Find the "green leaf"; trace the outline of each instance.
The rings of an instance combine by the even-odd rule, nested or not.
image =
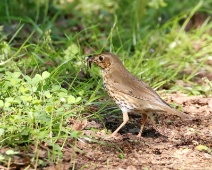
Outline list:
[[[47,98],[51,98],[52,96],[49,91],[45,91],[44,94]]]
[[[19,91],[23,94],[25,94],[28,90],[28,89],[21,85],[19,88]]]
[[[3,107],[4,105],[4,103],[1,99],[0,101],[0,107]]]
[[[81,97],[77,97],[75,102],[78,103],[82,98]]]
[[[4,105],[5,108],[8,108],[11,104],[11,103],[6,101]]]
[[[28,95],[24,95],[20,96],[20,99],[25,102],[31,101],[32,100],[32,96]]]
[[[4,161],[5,157],[1,154],[0,155],[0,162]]]
[[[52,112],[53,112],[53,106],[47,106],[45,109],[45,111],[49,113]]]
[[[76,102],[76,100],[74,96],[70,95],[67,100],[68,102],[68,104],[72,104]]]
[[[67,95],[67,93],[61,92],[56,94],[60,97],[66,97]]]
[[[52,90],[52,92],[57,91],[59,91],[61,88],[61,86],[57,85],[53,85],[52,88],[51,92]]]
[[[3,135],[5,131],[4,129],[0,128],[0,136],[4,136]]]
[[[37,86],[33,86],[31,90],[32,92],[36,92],[38,88]]]
[[[42,80],[42,76],[38,74],[36,74],[32,80],[31,83],[33,84],[37,84]]]
[[[124,157],[125,157],[123,153],[120,153],[119,156],[120,159],[124,159]]]
[[[36,129],[32,132],[32,136],[33,134],[35,138],[38,139],[43,139],[47,138],[48,135],[49,137],[49,131],[41,131],[37,129]]]
[[[42,100],[36,99],[37,98],[34,99],[33,97],[32,103],[34,104],[38,104],[42,103]]]
[[[46,71],[45,70],[42,74],[42,78],[43,80],[47,79],[50,75],[50,73]]]
[[[27,80],[28,83],[31,83],[32,80],[31,77],[30,78],[27,74],[26,76],[25,74],[24,79]]]
[[[197,150],[203,152],[211,153],[211,149],[204,145],[199,145],[194,148]]]
[[[84,94],[84,90],[82,90],[77,93],[81,96]]]
[[[9,149],[11,150],[7,150],[6,153],[8,155],[14,155],[20,153],[16,151]]]
[[[70,45],[69,49],[73,55],[74,53],[75,55],[79,53],[79,49],[77,45],[75,44],[71,44],[71,47]]]
[[[71,135],[71,137],[75,138],[79,138],[79,137],[81,133],[78,131],[72,131],[70,135]]]
[[[64,54],[65,52],[65,56],[64,56],[66,60],[70,60],[69,59],[74,57],[75,56],[77,55],[75,54],[79,54],[79,49],[77,45],[76,44],[72,44],[65,50]]]
[[[14,98],[12,97],[8,97],[4,100],[7,102],[12,103],[14,100]]]
[[[14,78],[19,78],[22,73],[20,72],[14,72],[13,75]]]
[[[21,80],[16,78],[11,78],[10,81],[12,86],[16,87]]]

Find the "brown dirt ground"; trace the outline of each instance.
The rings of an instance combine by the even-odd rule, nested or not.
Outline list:
[[[143,132],[141,139],[137,139],[135,133],[139,130],[140,122],[139,116],[135,115],[131,116],[131,120],[120,133],[116,139],[104,140],[106,135],[101,124],[99,124],[94,121],[81,123],[81,128],[85,128],[84,124],[86,124],[87,129],[82,130],[86,135],[95,137],[98,141],[98,143],[83,139],[76,142],[76,146],[79,150],[68,147],[64,149],[64,159],[62,164],[56,166],[54,165],[47,168],[48,169],[69,169],[75,167],[75,169],[96,169],[101,170],[110,169],[121,170],[125,169],[130,170],[150,170],[163,169],[202,170],[212,170],[212,118],[212,98],[207,98],[199,96],[190,97],[182,94],[175,94],[169,96],[167,100],[183,106],[183,111],[195,117],[194,120],[189,120],[183,121],[179,118],[174,116],[162,115],[154,116],[156,120],[149,120]],[[107,128],[113,130],[121,123],[122,119],[110,116],[105,120]],[[90,130],[91,127],[99,129],[99,131]]]
[[[74,128],[80,130],[87,136],[92,136],[92,140],[89,138],[83,138],[76,141],[70,140],[66,142],[63,151],[63,158],[59,163],[55,164],[49,162],[44,166],[36,169],[57,170],[80,169],[103,170],[107,169],[120,170],[154,170],[159,169],[168,170],[172,169],[175,170],[212,170],[212,98],[208,98],[200,96],[194,96],[190,97],[183,94],[173,94],[167,97],[167,101],[170,103],[175,103],[183,106],[183,111],[196,118],[189,120],[183,121],[178,117],[166,115],[153,115],[154,119],[148,119],[148,122],[145,127],[141,139],[136,138],[136,133],[138,132],[140,125],[140,115],[131,115],[129,123],[122,129],[116,139],[105,140],[106,135],[104,129],[103,124],[93,120],[89,121],[86,120],[82,122],[76,121],[72,124]],[[28,164],[28,169],[34,169],[35,167],[30,161],[29,157],[17,155],[17,162],[12,164],[11,169],[25,169]],[[123,118],[112,115],[107,117],[104,121],[106,128],[112,131],[118,127]],[[39,159],[44,161],[48,154],[48,148],[44,145],[40,144]],[[4,165],[0,165],[0,169],[6,169]]]

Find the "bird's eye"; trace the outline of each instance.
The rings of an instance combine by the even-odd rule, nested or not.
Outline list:
[[[99,56],[99,60],[102,61],[103,61],[104,57],[103,56]]]

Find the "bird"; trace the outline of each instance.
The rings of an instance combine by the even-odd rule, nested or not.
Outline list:
[[[189,115],[177,110],[173,108],[160,97],[150,86],[140,79],[138,78],[127,70],[118,56],[114,54],[109,52],[105,52],[100,54],[88,56],[87,61],[87,66],[90,67],[92,63],[100,67],[102,71],[103,84],[110,97],[111,97],[122,112],[123,116],[123,121],[117,129],[112,133],[111,137],[115,137],[121,128],[128,122],[129,118],[128,114],[133,112],[142,114],[141,125],[139,132],[137,136],[140,138],[147,119],[148,115],[152,113],[167,113],[179,116],[184,119],[188,119],[192,118]]]

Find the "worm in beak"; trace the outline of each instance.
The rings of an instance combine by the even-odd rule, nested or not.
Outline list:
[[[91,68],[91,65],[93,61],[93,56],[89,55],[91,56],[88,56],[87,61],[87,68]]]

